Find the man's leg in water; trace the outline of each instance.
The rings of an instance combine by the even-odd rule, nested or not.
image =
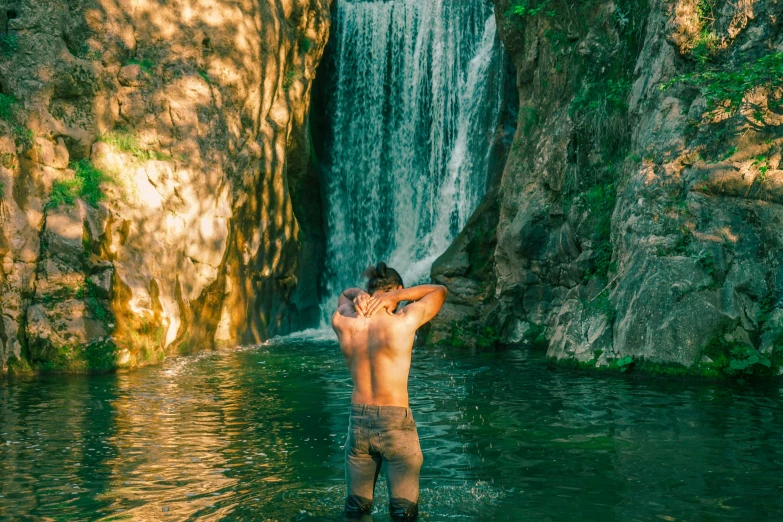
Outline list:
[[[345,505],[346,515],[350,517],[359,517],[370,512],[372,508],[374,488],[381,467],[382,459],[379,453],[371,454],[369,446],[369,433],[363,429],[350,429],[346,440],[345,451],[346,460],[345,467],[347,493]]]
[[[408,418],[404,430],[389,431],[384,450],[387,463],[386,475],[390,501],[389,510],[393,520],[415,520],[418,515],[419,480],[421,467],[423,463],[423,455],[421,451],[417,432],[412,418]]]

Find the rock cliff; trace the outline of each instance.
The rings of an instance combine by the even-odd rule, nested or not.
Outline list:
[[[433,266],[433,279],[447,285],[452,293],[443,314],[432,326],[430,343],[464,341],[479,345],[525,342],[546,346],[550,359],[594,368],[708,375],[779,374],[783,356],[783,171],[780,164],[783,139],[783,1],[751,0],[734,3],[720,0],[628,0],[580,2],[497,0],[496,12],[504,44],[516,67],[520,105],[517,132],[504,173],[450,249]]]
[[[330,0],[175,0],[0,0],[0,312],[0,370],[97,371],[133,367],[160,360],[166,355],[222,344],[251,343],[319,321],[315,269],[320,263],[321,248],[318,216],[304,215],[303,195],[317,183],[308,170],[309,144],[307,122],[311,84],[328,36]]]

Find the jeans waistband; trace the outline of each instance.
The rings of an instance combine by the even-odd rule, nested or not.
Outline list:
[[[408,418],[412,418],[412,412],[409,407],[391,406],[377,406],[353,403],[351,403],[351,414],[354,415],[395,416],[403,416]]]

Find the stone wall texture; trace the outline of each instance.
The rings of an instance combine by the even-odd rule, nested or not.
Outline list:
[[[520,106],[517,131],[505,170],[456,242],[433,266],[433,279],[450,287],[450,296],[443,314],[432,324],[430,343],[461,341],[478,345],[525,342],[545,346],[551,359],[597,368],[632,364],[665,365],[713,375],[754,365],[770,373],[779,373],[783,348],[783,102],[783,25],[783,3],[778,0],[716,1],[675,0],[603,1],[573,3],[537,2],[538,11],[519,14],[520,1],[498,0],[496,12],[504,44],[516,67]]]
[[[0,313],[0,369],[7,370],[100,371],[138,366],[160,360],[166,356],[224,344],[252,343],[319,321],[315,275],[321,253],[319,224],[300,224],[295,209],[302,206],[299,189],[318,183],[308,173],[309,142],[307,124],[311,85],[329,33],[329,0],[0,0]]]

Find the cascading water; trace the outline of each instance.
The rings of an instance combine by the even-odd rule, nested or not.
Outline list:
[[[503,85],[502,51],[497,34],[492,5],[485,0],[337,0],[333,58],[334,88],[326,95],[333,140],[325,182],[327,213],[327,237],[326,283],[328,310],[341,290],[360,282],[360,273],[370,264],[383,260],[400,272],[407,286],[426,279],[433,261],[445,251],[483,196],[487,181],[491,143],[498,124]]]

